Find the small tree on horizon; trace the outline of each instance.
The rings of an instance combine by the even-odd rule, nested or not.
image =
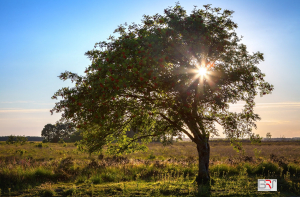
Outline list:
[[[8,136],[8,138],[6,142],[8,144],[20,143],[21,145],[25,144],[28,140],[28,138],[24,136],[19,136],[12,135]]]
[[[55,124],[56,128],[56,138],[59,140],[67,138],[66,139],[70,138],[70,137],[76,130],[75,125],[71,123],[66,123],[68,122],[62,123],[58,122]]]
[[[15,143],[17,138],[15,137],[17,136],[11,135],[7,137],[9,138],[6,140],[6,144],[14,144]]]
[[[269,141],[270,140],[272,135],[271,134],[269,131],[266,135],[266,137]]]
[[[69,142],[76,142],[82,140],[82,134],[83,130],[76,128],[76,131],[70,135],[70,139]]]
[[[45,125],[41,133],[41,136],[44,137],[45,137],[45,141],[50,142],[52,139],[54,135],[55,131],[55,125],[50,124],[46,124],[48,125]]]
[[[206,183],[210,180],[209,169],[210,146],[208,142],[211,135],[219,136],[215,123],[222,126],[227,137],[234,141],[245,134],[252,135],[252,127],[256,127],[255,122],[260,119],[258,114],[253,113],[254,99],[260,89],[261,96],[271,93],[273,86],[264,81],[264,75],[256,65],[263,60],[263,54],[259,52],[250,54],[235,32],[237,25],[231,19],[232,11],[215,8],[205,5],[203,10],[194,9],[189,16],[178,3],[173,7],[164,10],[164,15],[144,16],[142,25],[133,24],[126,27],[121,25],[114,31],[121,34],[118,38],[110,36],[110,42],[101,42],[96,44],[94,49],[86,53],[93,63],[86,69],[84,77],[67,71],[59,76],[62,80],[70,79],[76,82],[76,88],[63,88],[55,93],[52,99],[62,96],[63,100],[57,103],[50,112],[63,112],[61,121],[70,120],[80,128],[84,129],[83,139],[79,148],[91,153],[101,151],[106,144],[108,154],[116,154],[129,153],[142,150],[147,150],[146,144],[157,138],[162,138],[164,146],[171,143],[170,136],[176,136],[180,138],[184,133],[196,144],[199,158],[197,184]],[[241,113],[229,112],[229,103],[235,103],[242,100],[246,103]],[[126,131],[133,127],[139,129],[132,138],[126,137]]]
[[[75,132],[75,128],[74,124],[65,122],[66,123],[58,122],[55,125],[51,124],[49,124],[45,125],[41,133],[41,136],[45,137],[45,141],[57,143],[60,139],[68,138],[69,137]]]

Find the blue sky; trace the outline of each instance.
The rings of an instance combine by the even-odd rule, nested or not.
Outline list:
[[[49,111],[57,101],[50,98],[59,88],[75,86],[69,81],[62,82],[57,76],[66,70],[83,75],[85,69],[92,62],[83,54],[87,51],[91,50],[96,42],[105,41],[121,23],[140,23],[143,15],[153,15],[157,13],[163,14],[165,8],[175,5],[175,1],[163,0],[137,1],[64,1],[0,0],[0,136],[9,135],[21,135],[40,136],[44,125],[49,123],[53,124],[60,119],[61,113],[52,115]],[[222,0],[218,1],[186,1],[179,1],[189,14],[196,4],[199,8],[206,4],[212,4],[212,7],[218,7],[235,11],[232,20],[238,24],[237,34],[245,36],[242,41],[247,46],[250,53],[259,51],[264,53],[265,61],[259,64],[259,68],[266,74],[266,80],[274,85],[275,89],[272,94],[256,98],[255,112],[261,115],[262,120],[257,123],[258,129],[253,131],[264,137],[270,131],[273,137],[300,137],[300,83],[298,79],[300,71],[300,1],[253,1]],[[234,105],[231,110],[239,111],[241,105]]]

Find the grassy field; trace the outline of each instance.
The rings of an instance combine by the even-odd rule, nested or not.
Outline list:
[[[191,142],[178,142],[170,146],[165,147],[158,143],[150,143],[148,153],[135,153],[121,157],[112,157],[104,155],[89,154],[78,152],[74,144],[30,143],[22,145],[7,145],[3,141],[0,145],[0,196],[131,196],[260,196],[300,196],[300,142],[264,142],[260,145],[252,145],[244,142],[245,154],[236,153],[227,141],[211,141],[210,173],[211,177],[211,190],[209,194],[206,187],[198,188],[194,182],[198,170],[196,146]],[[278,192],[257,192],[257,180],[262,178],[278,179]]]

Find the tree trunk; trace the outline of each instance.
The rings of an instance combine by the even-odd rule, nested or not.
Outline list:
[[[205,184],[209,183],[210,179],[209,170],[209,163],[210,151],[210,147],[208,141],[208,140],[205,142],[204,142],[197,144],[198,155],[199,157],[199,161],[198,165],[199,169],[198,175],[196,179],[196,181],[198,185]]]

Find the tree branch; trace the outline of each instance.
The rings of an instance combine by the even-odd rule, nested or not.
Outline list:
[[[157,113],[159,114],[170,123],[171,123],[171,125],[175,126],[175,127],[184,133],[194,142],[195,142],[195,139],[184,129],[183,129],[180,127],[173,121],[168,118],[163,114],[161,113]]]
[[[157,136],[155,135],[144,135],[146,136],[142,136],[134,139],[129,142],[125,147],[121,148],[120,149],[117,153],[117,154],[121,153],[128,148],[129,145],[135,141],[139,140],[139,139],[151,136]]]

